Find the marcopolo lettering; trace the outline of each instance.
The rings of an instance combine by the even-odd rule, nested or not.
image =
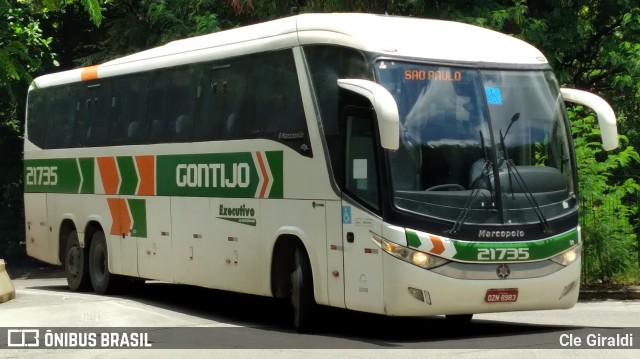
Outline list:
[[[497,230],[493,231],[487,230],[479,230],[478,234],[478,238],[521,238],[525,236],[525,232],[522,230]]]
[[[250,185],[250,165],[247,163],[233,163],[231,167],[222,163],[211,163],[209,164],[178,164],[176,167],[176,183],[178,187],[182,187],[231,188],[239,187],[246,188]]]

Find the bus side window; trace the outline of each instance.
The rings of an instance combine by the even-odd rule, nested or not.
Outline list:
[[[260,55],[250,59],[254,64],[252,78],[259,79],[250,89],[250,103],[255,104],[253,115],[249,117],[250,136],[275,140],[306,156],[312,156],[306,121],[302,104],[301,93],[292,52],[287,50]]]
[[[77,146],[77,141],[74,141],[74,127],[77,126],[78,119],[76,118],[75,103],[76,94],[75,96],[72,86],[62,86],[50,88],[45,90],[45,94],[48,98],[49,105],[46,110],[45,116],[49,117],[49,129],[47,135],[47,148],[61,148]]]
[[[214,139],[214,119],[212,116],[212,107],[215,105],[212,96],[212,82],[211,80],[208,66],[200,66],[197,72],[196,79],[194,125],[193,141],[206,141]]]
[[[109,103],[110,107],[110,119],[108,122],[108,136],[107,142],[111,145],[122,145],[127,144],[140,143],[147,140],[144,129],[146,128],[147,120],[147,104],[149,75],[145,74],[137,74],[114,79],[111,84],[112,96]],[[136,127],[141,130],[136,131]]]
[[[110,115],[114,101],[110,91],[111,81],[106,79],[97,84],[87,86],[86,97],[86,101],[89,107],[85,115],[84,122],[82,127],[78,126],[76,129],[76,141],[79,146],[91,147],[102,146],[106,145],[108,125]]]
[[[186,128],[187,123],[182,121],[178,129],[178,120],[182,115],[193,119],[196,96],[195,67],[189,66],[183,66],[176,68],[156,71],[152,76],[149,103],[150,141],[154,143],[169,142],[183,142],[191,139],[190,137],[192,128]],[[146,131],[146,125],[141,127]]]
[[[253,104],[249,89],[252,84],[250,74],[251,59],[247,57],[232,60],[229,70],[226,73],[226,79],[223,77],[218,80],[218,85],[219,97],[222,102],[216,117],[222,119],[224,128],[224,139],[242,139],[249,138],[251,125],[249,119],[249,107]]]
[[[28,93],[28,110],[27,114],[28,118],[27,125],[27,135],[30,142],[41,148],[46,148],[46,142],[47,128],[48,126],[46,113],[47,105],[47,98],[44,94],[42,89],[34,89]]]
[[[341,78],[357,78],[374,80],[373,72],[362,53],[354,49],[331,45],[310,45],[304,47],[305,58],[308,65],[323,132],[329,151],[333,170],[333,174],[338,182],[342,182],[343,157],[342,152],[344,138],[342,131],[343,127],[341,123],[339,111],[341,98],[337,80]]]
[[[196,97],[195,69],[191,66],[185,66],[171,71],[170,78],[170,86],[167,90],[170,100],[167,105],[167,109],[171,120],[169,132],[171,133],[173,142],[186,142],[192,140],[193,131],[193,120]]]
[[[232,118],[233,108],[232,104],[234,99],[240,96],[240,82],[231,80],[231,72],[236,70],[238,66],[236,60],[232,60],[219,63],[215,63],[208,67],[205,77],[206,81],[203,87],[204,94],[202,101],[206,106],[206,110],[201,112],[198,117],[196,124],[196,133],[206,132],[205,140],[214,140],[235,139],[233,132],[234,126],[228,124],[228,119]]]
[[[367,205],[376,210],[380,210],[380,197],[378,181],[378,168],[376,156],[375,134],[373,116],[373,112],[366,110],[360,110],[348,109],[345,122],[346,146],[345,151],[346,159],[345,163],[346,169],[345,189]]]

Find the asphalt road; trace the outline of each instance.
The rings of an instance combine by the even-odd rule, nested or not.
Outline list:
[[[147,283],[137,292],[116,296],[102,296],[91,293],[75,293],[68,290],[64,279],[19,279],[12,281],[16,287],[16,299],[0,304],[0,357],[98,357],[103,358],[172,357],[188,348],[188,357],[210,357],[213,352],[218,357],[247,357],[278,358],[301,357],[379,358],[451,356],[475,358],[521,358],[545,356],[558,357],[595,357],[640,358],[640,301],[619,301],[615,300],[580,302],[571,310],[488,314],[476,315],[471,323],[465,326],[450,323],[442,317],[408,318],[395,318],[331,309],[321,310],[317,329],[313,334],[300,335],[289,326],[289,312],[286,304],[272,299],[158,282]],[[61,340],[79,332],[95,336],[98,348],[104,331],[112,331],[131,342],[131,333],[146,334],[146,343],[153,349],[126,349],[104,348],[87,350],[52,348],[6,348],[8,331],[25,328],[37,329],[40,333],[40,347],[44,347],[44,336],[48,328]],[[631,349],[625,348],[625,339]]]

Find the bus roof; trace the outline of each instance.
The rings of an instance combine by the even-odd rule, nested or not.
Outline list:
[[[358,13],[333,13],[329,14],[303,14],[257,24],[171,42],[167,44],[110,61],[100,65],[42,76],[36,79],[38,86],[45,87],[59,84],[136,72],[257,52],[311,44],[331,44],[347,46],[393,57],[408,57],[427,60],[492,65],[504,65],[527,66],[547,65],[547,60],[541,52],[531,45],[514,37],[491,30],[458,22]]]

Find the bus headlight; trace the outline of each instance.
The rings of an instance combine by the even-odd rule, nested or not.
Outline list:
[[[373,241],[381,247],[384,251],[397,258],[417,266],[427,269],[429,269],[444,265],[450,261],[437,256],[436,256],[412,249],[408,248],[386,240],[377,236],[372,235]]]
[[[581,255],[581,247],[582,246],[578,245],[556,256],[549,259],[554,262],[562,265],[567,266],[573,263],[579,259]]]

